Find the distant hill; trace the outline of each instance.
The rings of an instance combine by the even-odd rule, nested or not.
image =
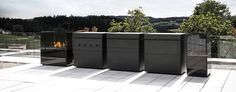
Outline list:
[[[182,23],[184,19],[185,20],[189,18],[187,17],[173,17],[161,18],[147,17],[151,20],[149,21],[153,23],[159,22],[163,22],[176,21],[178,23]],[[126,16],[110,16],[110,17],[123,20],[126,19],[124,18],[128,16]]]
[[[4,30],[7,30],[13,32],[36,32],[53,30],[54,28],[58,28],[58,27],[74,31],[82,29],[85,27],[91,28],[95,25],[98,29],[98,31],[108,31],[106,30],[110,27],[110,23],[112,19],[115,19],[117,21],[122,21],[124,20],[126,16],[88,16],[84,17],[78,16],[72,16],[58,15],[56,16],[48,16],[36,17],[32,19],[22,19],[4,18],[0,18],[0,28]],[[149,17],[151,23],[154,23],[154,28],[161,32],[166,32],[170,29],[175,29],[179,27],[180,23],[189,18],[187,17],[177,17],[161,18],[157,18]]]

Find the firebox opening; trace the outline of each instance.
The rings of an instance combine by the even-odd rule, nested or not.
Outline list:
[[[54,41],[54,47],[57,48],[61,48],[65,46],[65,43],[58,41]]]

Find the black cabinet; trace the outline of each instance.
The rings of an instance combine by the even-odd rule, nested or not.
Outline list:
[[[72,62],[73,57],[72,48],[72,33],[70,32],[61,32],[47,31],[43,31],[40,33],[41,39],[41,64],[46,65],[51,65],[66,66],[71,64]]]
[[[183,74],[186,70],[186,35],[183,33],[148,33],[144,35],[144,40],[145,46],[144,44],[145,49],[144,51],[145,55],[144,56],[145,66],[145,70],[148,72],[157,73],[176,74]]]
[[[211,56],[211,42],[209,40],[207,35],[205,34],[200,33],[196,33],[194,34],[188,34],[187,39],[187,71],[188,75],[193,76],[208,77],[206,76],[210,75],[210,64],[208,64],[207,59],[207,58]]]
[[[83,68],[98,68],[103,69],[101,68],[106,68],[106,33],[102,32],[74,32],[73,35],[73,40],[74,64],[75,66]]]
[[[144,69],[143,58],[143,48],[144,50],[143,43],[143,35],[142,33],[138,33],[120,32],[114,33],[108,33],[107,36],[107,54],[108,68],[115,70],[119,70],[136,71],[140,71]]]

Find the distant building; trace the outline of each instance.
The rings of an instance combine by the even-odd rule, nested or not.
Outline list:
[[[12,34],[12,32],[1,29],[0,30],[0,34],[4,34],[8,35]]]

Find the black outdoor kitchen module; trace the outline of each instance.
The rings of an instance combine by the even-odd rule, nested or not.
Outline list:
[[[106,68],[106,33],[104,32],[74,32],[73,35],[73,43],[74,61],[74,65],[78,67],[85,68],[100,68],[98,69]]]
[[[145,42],[144,48],[145,46],[144,54],[145,70],[148,72],[155,73],[174,74],[181,74],[185,73],[186,69],[186,34],[184,33],[148,33],[144,34],[144,44]]]
[[[187,71],[188,75],[193,76],[195,76],[206,77],[210,75],[210,64],[208,64],[207,59],[207,58],[211,56],[211,42],[209,40],[207,35],[205,34],[196,33],[194,34],[189,34],[187,37]]]
[[[119,70],[134,71],[141,71],[144,69],[143,58],[143,48],[144,50],[143,43],[143,34],[141,33],[122,32],[121,32],[116,32],[112,33],[107,33],[107,56],[108,68],[115,70]]]
[[[61,32],[47,31],[43,31],[40,33],[41,37],[41,64],[46,65],[54,65],[63,66],[67,66],[72,63],[73,56],[72,49],[72,33],[70,32]]]

